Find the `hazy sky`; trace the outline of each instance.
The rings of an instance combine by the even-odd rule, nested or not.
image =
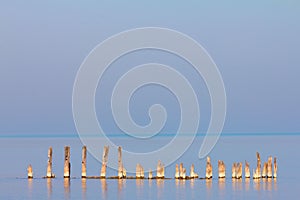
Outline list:
[[[129,1],[116,2],[109,1],[39,1],[13,1],[0,2],[0,136],[15,135],[45,135],[76,134],[72,113],[72,90],[76,74],[83,60],[94,47],[108,37],[125,30],[139,27],[154,26],[175,29],[192,37],[206,49],[219,67],[226,87],[228,107],[224,133],[300,132],[300,1],[274,1],[254,0],[247,3],[238,1]],[[201,125],[199,132],[206,129],[209,117],[209,99],[201,78],[197,77],[189,67],[175,56],[155,51],[142,51],[121,59],[108,71],[97,91],[97,114],[105,130],[109,132],[118,132],[109,108],[111,89],[118,77],[130,67],[147,62],[162,62],[181,69],[197,92],[197,96],[201,99]],[[148,86],[134,93],[131,105],[132,115],[136,122],[144,125],[148,123],[147,110],[152,103],[161,103],[166,106],[169,117],[163,132],[174,132],[178,127],[180,111],[176,100],[172,94],[163,88]]]

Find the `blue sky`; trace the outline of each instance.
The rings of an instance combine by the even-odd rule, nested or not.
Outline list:
[[[300,1],[263,1],[255,0],[247,3],[239,1],[192,1],[188,2],[164,1],[133,1],[129,2],[95,1],[9,1],[0,3],[0,136],[15,135],[45,135],[76,134],[72,113],[72,90],[77,71],[84,59],[95,46],[108,37],[128,29],[150,26],[164,27],[180,31],[192,37],[208,51],[218,66],[223,78],[227,94],[227,116],[224,128],[224,133],[300,132],[300,78],[300,58],[299,54],[300,40]],[[97,92],[97,113],[101,123],[107,132],[118,132],[108,108],[110,91],[115,79],[114,75],[139,63],[154,61],[158,61],[179,67],[186,66],[182,72],[191,82],[201,100],[201,125],[199,132],[205,131],[209,118],[209,99],[201,78],[195,76],[191,69],[175,57],[158,52],[143,51],[121,59],[108,72]],[[159,102],[166,106],[169,117],[163,132],[174,132],[178,127],[179,114],[178,104],[171,93],[159,87],[145,87],[134,95],[131,105],[132,117],[140,124],[148,124],[147,111],[149,105]],[[120,65],[124,66],[123,70],[117,69]]]

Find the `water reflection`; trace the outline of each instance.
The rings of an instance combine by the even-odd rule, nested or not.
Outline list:
[[[126,179],[120,179],[116,180],[118,181],[118,195],[119,199],[122,198],[122,193],[123,187],[124,187],[126,183]]]
[[[206,179],[206,188],[207,192],[210,192],[212,187],[212,179]]]
[[[100,179],[102,191],[102,197],[103,199],[107,199],[107,184],[106,179]],[[119,188],[119,183],[118,186]]]
[[[137,189],[142,189],[144,185],[144,179],[136,179],[136,183]]]
[[[138,199],[143,198],[143,191],[144,183],[144,179],[136,179],[136,191]]]
[[[258,191],[260,191],[261,188],[260,185],[261,180],[259,179],[253,179],[254,189]]]
[[[86,199],[86,178],[82,178],[81,180],[82,194],[82,199]]]
[[[233,191],[241,191],[243,187],[242,186],[242,179],[232,179],[232,187]]]
[[[70,199],[70,179],[68,178],[64,178],[64,193],[65,199]]]
[[[223,199],[225,196],[225,191],[226,193],[225,187],[226,179],[224,178],[219,178],[218,180],[218,184],[219,194]]]
[[[250,178],[245,178],[245,190],[248,191],[249,191],[250,187]]]
[[[32,198],[33,184],[33,179],[28,179],[28,191],[29,193],[28,194],[30,198]]]
[[[273,179],[274,183],[274,191],[277,191],[277,178],[275,178]]]
[[[164,190],[163,191],[164,187],[164,179],[157,179],[156,184],[157,182],[157,197],[158,199],[162,199],[163,198],[163,194]]]
[[[51,178],[47,178],[46,182],[47,180],[47,191],[48,199],[51,199],[52,193],[52,179]]]
[[[263,190],[272,191],[272,179],[268,178],[263,178],[262,180],[263,184],[262,188],[263,186]]]
[[[218,187],[220,191],[223,191],[225,188],[225,178],[219,178],[218,183]]]
[[[190,182],[190,188],[193,189],[194,189],[195,183],[195,179],[191,179]]]

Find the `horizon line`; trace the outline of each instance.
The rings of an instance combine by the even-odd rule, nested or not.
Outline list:
[[[1,135],[0,133],[0,138],[80,138],[78,134],[59,134],[55,133],[57,134],[45,134],[41,135],[35,134],[7,134]],[[224,132],[226,133],[221,133],[220,137],[225,136],[223,137],[242,136],[300,136],[300,132],[285,132],[287,133],[281,132],[273,132],[275,133],[269,132],[262,132],[250,133],[246,132],[242,133],[234,133]],[[128,135],[125,133],[122,134],[118,133],[109,133],[106,137],[110,138],[119,138],[117,137],[124,138],[132,138],[132,136]],[[153,136],[152,138],[159,137],[172,137],[176,136],[177,133],[157,133],[159,134]],[[206,133],[196,133],[195,137],[213,136],[217,134],[211,134],[207,135]],[[85,137],[105,137],[96,134],[90,134],[92,135],[88,135]],[[188,133],[183,136],[194,136],[194,135],[195,134]],[[183,135],[179,136],[182,137]]]

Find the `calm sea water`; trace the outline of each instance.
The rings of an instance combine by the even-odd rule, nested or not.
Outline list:
[[[213,166],[213,170],[215,177],[211,180],[176,180],[172,179],[162,180],[116,180],[80,179],[81,161],[81,150],[82,144],[78,138],[0,138],[0,156],[1,160],[0,177],[0,199],[199,199],[203,198],[210,199],[298,199],[300,195],[300,176],[299,172],[300,166],[299,156],[300,150],[300,135],[287,135],[281,134],[261,136],[257,135],[222,136],[213,150],[210,154]],[[256,151],[260,151],[262,161],[266,161],[269,155],[276,156],[278,160],[278,179],[245,180],[233,180],[229,178],[231,174],[231,166],[233,162],[246,160],[250,162],[251,172],[256,164]],[[197,156],[203,137],[197,137],[189,149],[176,163],[183,162],[188,170],[190,165],[194,162],[196,171],[202,178],[205,173],[205,160],[199,160]],[[63,174],[63,148],[66,144],[71,146],[72,178],[70,180],[61,178]],[[53,170],[58,178],[52,179],[42,179],[46,172],[47,152],[49,146],[53,146]],[[87,175],[99,175],[100,163],[88,153],[87,168]],[[223,180],[217,180],[217,163],[219,159],[224,160],[227,167],[227,178]],[[128,138],[115,138],[115,142],[127,148],[143,148],[137,143],[133,146]],[[32,164],[35,178],[31,180],[26,179],[27,174],[26,169],[28,164]],[[175,162],[166,168],[166,177],[174,178]],[[157,145],[162,145],[170,139],[167,138],[159,138],[160,143],[156,141],[149,145],[151,149]],[[108,169],[108,176],[116,176],[116,170]],[[103,151],[100,146],[99,151]]]

